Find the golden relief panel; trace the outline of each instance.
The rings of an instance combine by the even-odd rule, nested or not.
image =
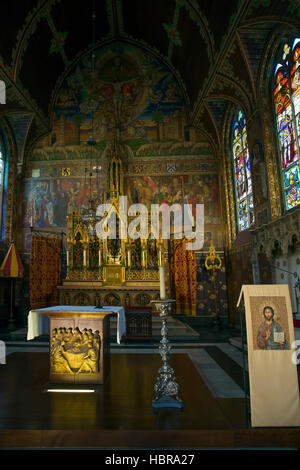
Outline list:
[[[105,269],[105,281],[107,285],[118,286],[123,285],[121,284],[125,281],[124,274],[124,268],[121,266],[107,266]]]
[[[101,342],[99,332],[97,329],[93,334],[92,330],[85,329],[81,332],[79,328],[71,329],[73,328],[55,328],[52,332],[50,347],[50,365],[52,374],[95,374],[99,372],[99,358]]]
[[[118,295],[114,292],[109,291],[109,288],[103,291],[101,296],[97,291],[96,295],[93,291],[80,291],[80,289],[65,291],[61,291],[59,300],[61,305],[77,305],[84,306],[93,305],[97,306],[104,305],[108,305],[115,306],[122,305],[126,307],[136,305],[144,306],[145,305],[150,305],[151,300],[155,300],[159,294],[159,287],[154,291],[147,291],[147,287],[144,292],[139,292],[133,287],[131,293],[125,292],[121,293],[119,290]]]
[[[103,269],[101,268],[92,270],[90,269],[84,269],[86,270],[80,269],[70,269],[69,267],[66,279],[69,280],[103,280]]]
[[[159,278],[159,272],[156,270],[133,270],[127,269],[126,274],[126,280],[158,280]]]

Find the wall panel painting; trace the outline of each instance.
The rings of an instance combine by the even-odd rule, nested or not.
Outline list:
[[[128,198],[129,204],[136,203],[141,203],[149,207],[153,204],[160,204],[164,203],[171,204],[193,204],[193,212],[195,217],[195,204],[204,204],[205,224],[221,224],[221,215],[219,191],[218,177],[214,174],[204,174],[206,175],[162,176],[147,176],[129,177],[126,190],[126,194]]]
[[[70,178],[58,179],[46,178],[48,179],[28,180],[25,185],[24,214],[23,222],[25,227],[33,226],[36,228],[64,228],[67,224],[67,215],[70,210],[70,206],[73,200],[73,208],[77,210],[85,203],[90,194],[89,186],[84,184],[84,178]]]

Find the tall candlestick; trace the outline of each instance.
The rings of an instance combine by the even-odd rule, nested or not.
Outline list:
[[[161,299],[165,299],[166,297],[165,280],[165,275],[164,268],[165,267],[161,266],[159,268],[160,289],[160,297]]]
[[[162,299],[160,300],[153,300],[150,302],[154,304],[157,311],[158,309],[162,322],[161,334],[162,336],[159,347],[159,351],[163,363],[158,372],[159,372],[156,383],[154,387],[155,394],[155,398],[152,402],[152,406],[157,409],[183,408],[183,403],[179,396],[180,388],[175,377],[173,368],[168,364],[171,347],[167,336],[168,332],[167,324],[168,314],[171,313],[172,304],[176,301],[173,299]]]

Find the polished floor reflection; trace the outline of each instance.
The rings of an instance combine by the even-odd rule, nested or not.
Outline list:
[[[74,393],[48,393],[44,391],[48,381],[48,352],[15,352],[8,355],[6,366],[0,369],[0,388],[1,396],[0,429],[174,429],[222,429],[245,426],[243,400],[239,398],[215,398],[193,363],[188,354],[177,353],[172,354],[170,364],[174,367],[176,377],[181,389],[181,397],[184,403],[184,410],[161,411],[155,412],[152,407],[153,389],[161,362],[159,354],[120,353],[111,355],[111,375],[105,384],[98,389],[97,393],[90,394]]]
[[[118,344],[111,341],[111,373],[106,383],[91,394],[73,393],[46,393],[45,389],[49,384],[49,346],[48,337],[40,337],[29,343],[21,330],[5,336],[6,350],[6,365],[0,365],[0,448],[180,448],[285,447],[300,448],[300,428],[255,429],[250,427],[246,412],[245,391],[248,379],[248,372],[243,370],[243,357],[235,331],[203,329],[200,341],[186,341],[172,342],[170,365],[174,368],[184,406],[183,410],[165,410],[155,411],[152,407],[154,388],[161,361],[157,348],[157,341],[129,341]]]

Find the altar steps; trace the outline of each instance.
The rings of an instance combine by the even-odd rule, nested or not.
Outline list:
[[[173,317],[168,317],[167,323],[168,331],[168,339],[171,341],[199,341],[200,337],[199,334],[188,325]],[[154,341],[160,341],[161,337],[162,319],[158,316],[152,316],[152,336],[148,338]],[[117,318],[110,318],[110,341],[116,341],[117,323]],[[135,338],[124,338],[128,341],[132,339],[132,340],[139,339],[143,340],[143,337],[137,337]]]

